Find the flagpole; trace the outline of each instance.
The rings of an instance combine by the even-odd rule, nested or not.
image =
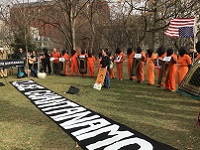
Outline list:
[[[197,17],[195,16],[194,29],[194,51],[196,51],[196,44],[197,40],[196,42],[197,30]]]
[[[194,39],[193,46],[194,44],[194,49],[192,57],[192,66],[194,64],[195,60],[195,55],[194,57],[196,50],[196,44],[197,40],[196,42],[197,32],[197,19],[195,15],[194,28]]]

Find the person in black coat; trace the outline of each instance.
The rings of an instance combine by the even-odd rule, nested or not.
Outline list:
[[[104,78],[104,83],[103,87],[108,88],[110,88],[110,82],[109,71],[110,63],[110,59],[107,54],[108,50],[107,49],[103,49],[105,50],[102,50],[102,58],[100,64],[101,62],[101,67],[103,68],[107,68],[106,73],[105,80]]]

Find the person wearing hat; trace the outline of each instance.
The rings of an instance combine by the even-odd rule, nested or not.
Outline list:
[[[3,60],[8,59],[8,56],[6,52],[4,52],[4,50],[1,46],[0,49],[0,60]],[[0,77],[2,78],[3,77],[7,77],[7,69],[3,68],[2,68],[0,70]]]

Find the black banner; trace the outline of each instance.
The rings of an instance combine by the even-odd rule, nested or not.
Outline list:
[[[39,109],[56,123],[67,133],[85,150],[173,150],[176,149],[172,147],[154,140],[122,124],[116,122],[104,116],[86,108],[48,89],[43,86],[36,83],[32,80],[28,80],[26,81],[21,81],[11,82],[12,85],[24,95]]]
[[[0,68],[4,68],[15,67],[20,67],[24,65],[24,60],[21,60],[15,59],[13,60],[0,60]]]

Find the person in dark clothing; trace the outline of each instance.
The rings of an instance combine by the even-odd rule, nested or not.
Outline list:
[[[42,64],[42,71],[46,73],[46,71],[47,73],[46,68],[48,68],[48,74],[51,74],[51,70],[50,59],[50,55],[48,54],[48,50],[49,49],[45,48],[43,50]]]
[[[17,54],[17,58],[24,61],[24,66],[20,67],[18,67],[18,75],[17,76],[21,78],[22,77],[24,77],[25,73],[25,68],[24,67],[26,63],[26,54],[21,47],[20,49],[19,47],[19,52]]]
[[[106,75],[104,80],[104,84],[103,87],[108,88],[110,88],[110,82],[109,71],[110,63],[110,59],[107,54],[108,50],[106,49],[104,50],[102,50],[102,58],[100,64],[101,62],[101,67],[103,68],[107,68]]]

